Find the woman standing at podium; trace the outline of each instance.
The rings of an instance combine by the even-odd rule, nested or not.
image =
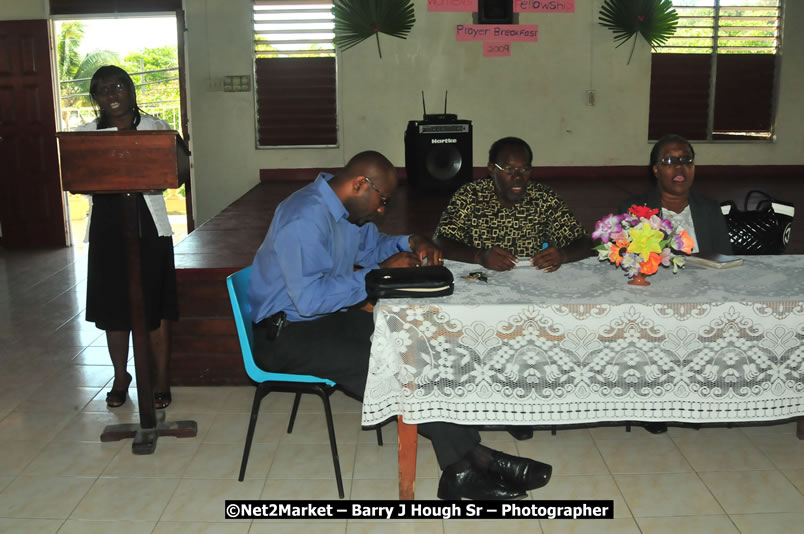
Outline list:
[[[116,407],[125,404],[132,377],[126,370],[131,326],[129,303],[122,194],[95,194],[92,199],[88,232],[89,249],[88,262],[86,319],[105,331],[110,355],[114,368],[114,383],[106,398],[107,406]],[[137,194],[139,219],[143,290],[146,319],[154,362],[154,404],[156,408],[166,408],[172,400],[169,387],[168,370],[170,347],[170,321],[178,318],[176,279],[173,252],[172,233],[162,192]],[[97,119],[78,127],[76,131],[113,130],[170,130],[170,126],[165,122],[142,112],[137,105],[134,83],[127,72],[116,66],[102,66],[92,77],[89,91],[96,109]]]

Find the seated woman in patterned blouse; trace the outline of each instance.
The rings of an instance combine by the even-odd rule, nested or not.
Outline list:
[[[471,263],[477,263],[489,269],[500,271],[510,270],[516,266],[520,257],[530,258],[530,265],[549,272],[555,271],[561,264],[579,260],[592,255],[592,240],[561,198],[545,185],[530,181],[532,152],[525,140],[513,137],[507,137],[494,142],[489,152],[488,177],[464,185],[455,193],[441,218],[434,234],[434,241],[442,249],[444,258]]]

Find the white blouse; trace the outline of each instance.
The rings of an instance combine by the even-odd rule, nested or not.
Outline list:
[[[688,204],[679,214],[667,208],[662,208],[661,213],[662,217],[670,220],[674,227],[686,230],[695,243],[692,252],[699,252],[699,249],[692,216],[690,207]]]

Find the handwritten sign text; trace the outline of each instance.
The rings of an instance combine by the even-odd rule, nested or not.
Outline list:
[[[478,12],[478,0],[427,0],[428,11],[435,12]]]
[[[575,9],[574,0],[513,0],[514,12],[527,13],[574,13]]]
[[[501,42],[483,42],[483,53],[484,57],[505,57],[511,55],[511,43]]]
[[[501,42],[524,41],[538,41],[538,25],[457,25],[456,30],[456,41],[490,41]]]

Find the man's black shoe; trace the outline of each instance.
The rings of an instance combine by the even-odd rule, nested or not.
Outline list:
[[[463,498],[478,500],[511,500],[520,499],[526,496],[525,492],[508,488],[492,480],[478,470],[467,460],[462,460],[444,469],[440,479],[437,494],[438,498],[445,500],[459,500]]]
[[[522,426],[508,426],[507,430],[511,436],[520,441],[527,440],[531,439],[534,434],[532,427]]]
[[[489,478],[507,487],[522,491],[527,491],[545,486],[550,480],[552,469],[550,465],[526,458],[512,456],[499,451],[492,451],[492,458],[488,468]]]
[[[647,422],[643,424],[644,429],[652,434],[659,434],[666,433],[668,429],[666,422]]]

